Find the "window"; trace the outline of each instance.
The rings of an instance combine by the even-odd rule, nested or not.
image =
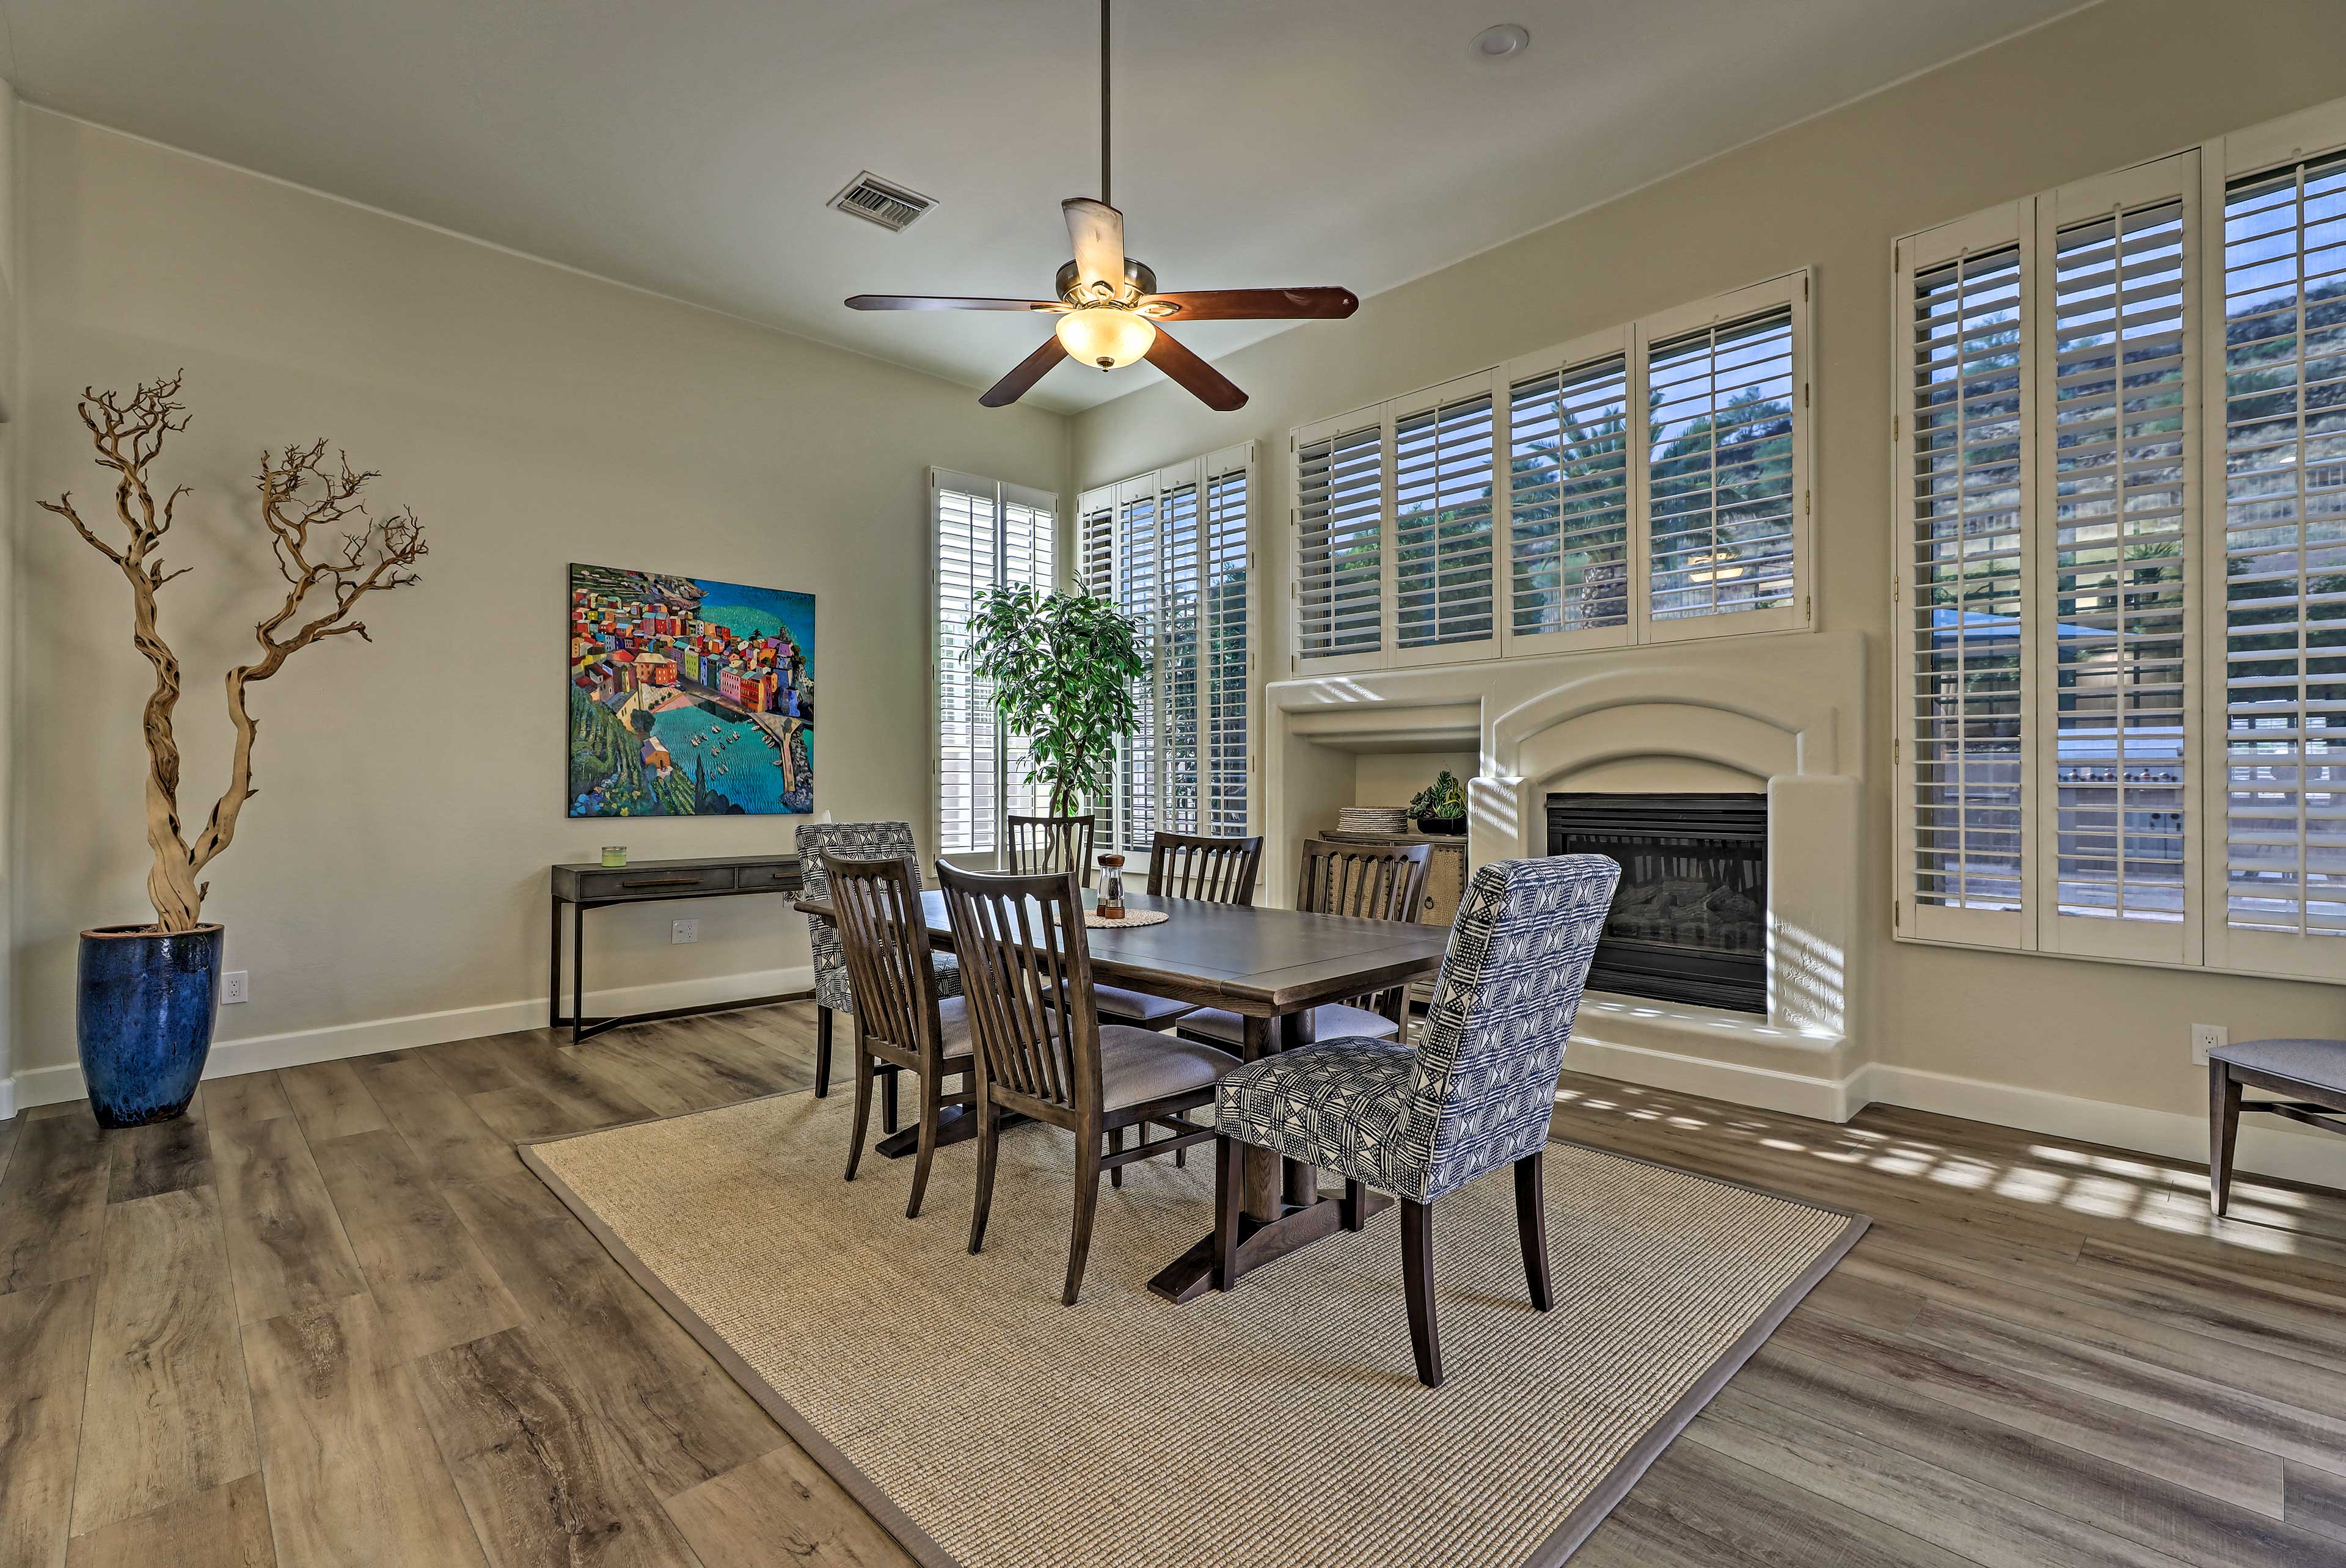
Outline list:
[[[2340,789],[2346,713],[2346,150],[2345,105],[2018,202],[1898,242],[1897,576],[1892,590],[1905,671],[1898,716],[1898,934],[1904,938],[2346,981],[2346,797]]]
[[[979,591],[992,585],[1024,583],[1046,591],[1056,586],[1056,496],[944,470],[933,470],[931,488],[934,553],[933,606],[936,730],[937,842],[940,853],[983,857],[999,852],[1006,814],[1036,814],[1046,802],[1025,780],[1028,758],[1024,737],[1002,735],[990,684],[975,677],[967,667],[968,626]]]
[[[1246,833],[1250,809],[1249,522],[1253,454],[1251,443],[1085,493],[1080,512],[1085,582],[1091,591],[1110,596],[1141,625],[1151,652],[1152,674],[1135,694],[1136,729],[1119,748],[1115,784],[1104,807],[1104,844],[1146,852],[1156,830],[1230,835]]]
[[[1293,671],[1379,667],[1808,626],[1807,275],[1798,273],[1295,431]]]

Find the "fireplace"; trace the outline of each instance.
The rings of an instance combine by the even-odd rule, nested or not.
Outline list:
[[[1620,882],[1595,954],[1588,984],[1594,990],[1766,1014],[1767,801],[1758,793],[1558,793],[1546,797],[1548,854],[1594,853],[1612,858],[1623,868]]]

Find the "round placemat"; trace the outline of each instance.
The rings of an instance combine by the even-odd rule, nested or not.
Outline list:
[[[1111,920],[1099,915],[1095,910],[1086,910],[1085,921],[1089,928],[1129,928],[1148,926],[1167,921],[1170,919],[1168,911],[1140,910],[1130,911],[1124,918]]]

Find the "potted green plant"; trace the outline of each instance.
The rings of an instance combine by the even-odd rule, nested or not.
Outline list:
[[[1464,788],[1451,770],[1442,770],[1433,783],[1413,797],[1409,809],[1423,833],[1454,835],[1462,834],[1466,830],[1467,803]]]
[[[974,673],[991,683],[994,702],[1007,732],[1026,738],[1030,760],[1026,781],[1047,790],[1052,815],[1072,817],[1082,801],[1104,796],[1112,782],[1117,747],[1136,723],[1134,684],[1149,675],[1149,661],[1142,627],[1109,600],[1085,593],[1063,594],[1015,585],[982,590],[976,598],[965,659]]]
[[[329,465],[324,440],[262,453],[256,485],[273,563],[286,584],[280,603],[255,626],[256,656],[226,674],[226,706],[234,738],[226,785],[198,833],[186,830],[178,806],[182,767],[173,726],[182,684],[179,662],[158,625],[157,591],[189,567],[167,572],[158,553],[186,487],[156,496],[148,475],[168,436],[187,428],[178,374],[138,386],[131,396],[87,390],[77,407],[112,493],[114,518],[92,527],[68,493],[39,505],[62,517],[124,576],[132,595],[134,645],[155,672],[141,719],[148,762],[143,785],[153,922],[94,928],[81,932],[77,970],[77,1039],[92,1112],[102,1127],[131,1126],[178,1117],[192,1098],[212,1041],[224,927],[201,920],[205,870],[231,843],[244,803],[253,796],[252,752],[259,725],[247,708],[250,687],[274,676],[301,649],[349,634],[368,641],[367,626],[352,614],[368,594],[411,585],[426,547],[422,524],[405,509],[378,520],[370,516],[361,493],[377,474],[353,470],[342,453]]]

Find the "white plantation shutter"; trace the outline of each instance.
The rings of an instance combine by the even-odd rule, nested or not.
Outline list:
[[[2191,515],[2196,453],[2197,154],[2185,154],[2045,198],[2038,240],[2037,311],[2040,625],[2035,640],[2045,691],[2037,719],[2049,754],[2036,763],[2048,796],[2040,821],[2048,835],[2037,873],[2047,903],[2037,938],[2046,950],[2181,962],[2197,954],[2188,815],[2195,697],[2188,670],[2187,595],[2198,534]]]
[[[1250,580],[1249,526],[1253,450],[1250,443],[1085,493],[1082,539],[1086,584],[1115,600],[1142,627],[1151,658],[1151,675],[1135,687],[1136,731],[1119,743],[1114,786],[1103,809],[1102,844],[1145,854],[1156,831],[1244,833],[1249,818]]]
[[[1530,650],[1524,638],[1555,636],[1591,646],[1629,640],[1631,475],[1627,427],[1629,373],[1627,353],[1617,348],[1593,358],[1513,377],[1508,392],[1508,551],[1506,600],[1511,650]]]
[[[2219,843],[2222,885],[2210,887],[2210,959],[2245,968],[2335,976],[2346,970],[2346,156],[2335,152],[2237,178],[2224,193],[2225,249],[2220,284],[2208,298],[2224,320],[2226,398],[2209,440],[2222,439],[2226,474],[2218,545],[2223,590],[2209,624],[2223,650],[2211,673],[2209,701],[2223,705],[2223,745],[2210,776],[2225,800]]]
[[[1297,449],[1295,554],[1293,570],[1297,656],[1304,661],[1354,660],[1379,654],[1386,646],[1383,628],[1385,607],[1386,429],[1380,420],[1303,440]]]
[[[1909,737],[1902,798],[1917,932],[2017,945],[2027,902],[2024,822],[2032,796],[2025,649],[2031,626],[2027,486],[2033,468],[2025,420],[2029,408],[2025,329],[2030,319],[2023,239],[2009,211],[1963,237],[1985,245],[1943,260],[1910,249],[1897,271],[1905,287],[1902,378],[1906,402],[1901,504],[1910,551],[1900,636],[1907,640],[1912,678],[1901,697]]]
[[[1002,735],[990,686],[967,667],[968,624],[980,591],[1002,583],[1026,583],[1047,591],[1056,585],[1056,497],[969,474],[934,469],[932,473],[933,654],[936,706],[935,758],[937,837],[939,853],[984,856],[999,851],[1004,813],[1028,810],[1038,794],[1024,782],[1027,754],[1024,737]]]
[[[1459,643],[1489,643],[1494,636],[1494,495],[1495,485],[1492,379],[1484,374],[1438,391],[1421,406],[1392,414],[1394,580],[1396,645],[1403,649]]]
[[[1793,465],[1795,403],[1792,313],[1789,304],[1744,320],[1708,326],[1655,342],[1646,353],[1648,392],[1648,613],[1656,622],[1784,608],[1793,604],[1796,518],[1800,504]]]
[[[1409,666],[1669,639],[1802,628],[1811,624],[1806,559],[1810,528],[1806,272],[1797,272],[1294,431],[1292,674]]]

